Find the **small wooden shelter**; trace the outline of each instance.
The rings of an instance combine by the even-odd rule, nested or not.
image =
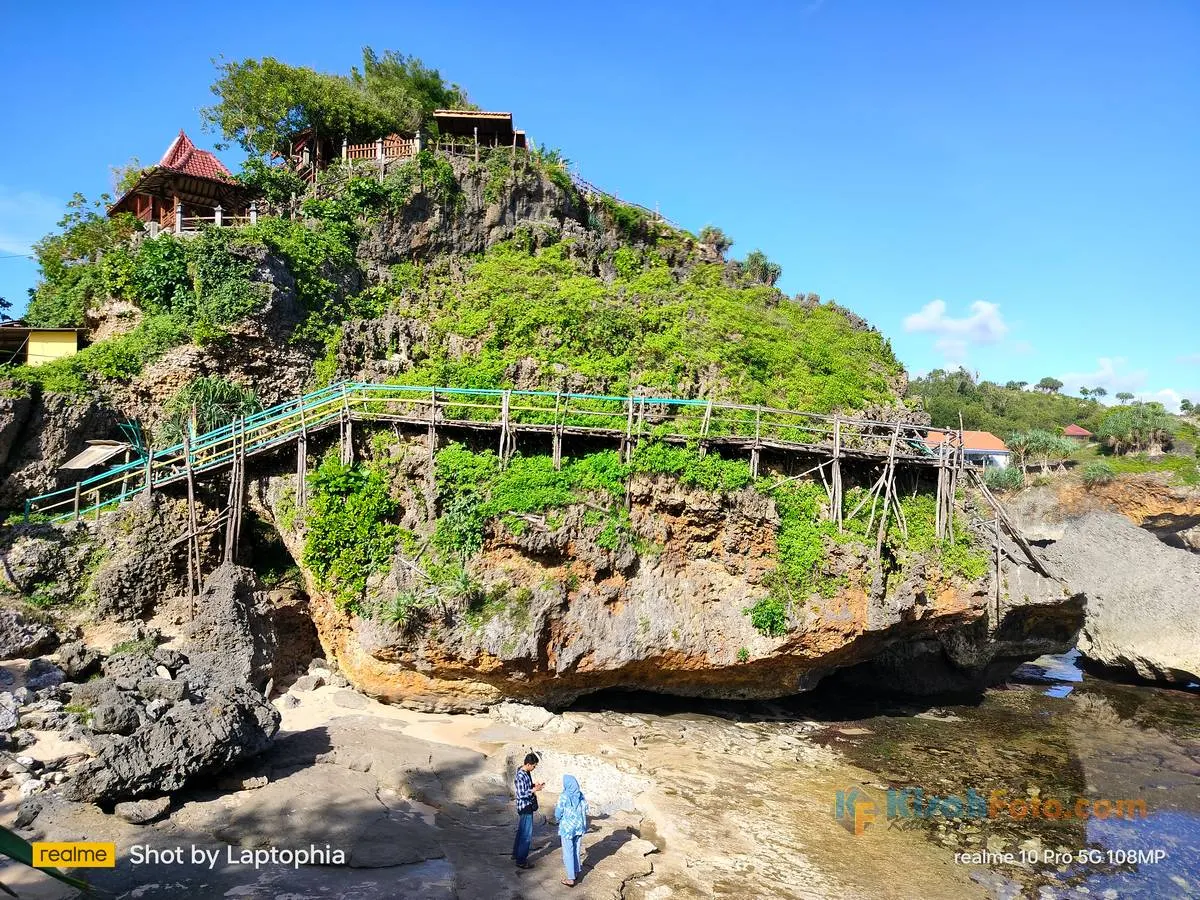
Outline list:
[[[229,224],[246,216],[250,200],[250,192],[235,180],[230,172],[213,153],[197,148],[182,129],[157,164],[143,171],[134,185],[109,208],[108,214],[131,213],[140,220],[161,229],[180,232],[204,223]]]
[[[1072,424],[1063,429],[1063,435],[1083,443],[1090,441],[1094,435],[1089,431],[1076,424]]]

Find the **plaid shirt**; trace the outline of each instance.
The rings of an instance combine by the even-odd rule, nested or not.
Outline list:
[[[518,814],[530,813],[537,809],[537,799],[533,791],[533,783],[531,774],[519,767],[514,776],[514,785],[517,810]]]

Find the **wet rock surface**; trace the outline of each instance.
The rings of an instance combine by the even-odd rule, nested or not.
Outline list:
[[[1121,515],[1110,513],[1092,513],[1064,523],[1062,538],[1048,548],[1046,553],[1072,586],[1088,596],[1086,621],[1079,638],[1079,650],[1092,661],[1144,678],[1185,684],[1200,680],[1200,556],[1168,546]]]

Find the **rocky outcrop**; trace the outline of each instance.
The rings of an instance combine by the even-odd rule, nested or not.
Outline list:
[[[899,572],[872,580],[865,550],[856,544],[830,543],[825,568],[828,583],[838,586],[828,597],[815,594],[794,604],[787,635],[774,637],[757,632],[745,610],[766,594],[777,562],[775,503],[752,489],[726,495],[684,488],[671,478],[638,476],[630,486],[629,531],[614,541],[599,538],[605,526],[587,505],[572,506],[554,517],[526,516],[519,530],[496,525],[483,551],[469,565],[481,587],[476,596],[401,627],[378,617],[348,613],[310,584],[312,613],[326,653],[361,691],[391,702],[438,710],[470,710],[509,700],[555,708],[607,687],[716,698],[771,698],[807,691],[832,672],[888,654],[890,648],[929,642],[954,689],[978,688],[1009,673],[1020,661],[1069,647],[1082,620],[1081,600],[1065,595],[1060,585],[1006,562],[1007,589],[1000,627],[984,628],[995,589],[990,575],[974,583],[943,572],[934,556],[908,560]],[[395,459],[389,468],[406,476],[392,482],[403,493],[404,527],[426,530],[431,507],[420,472]],[[372,595],[389,599],[419,585],[411,561],[397,559],[391,571],[371,582]],[[269,506],[285,493],[278,481],[264,493]],[[876,685],[897,685],[895,673],[876,671]],[[302,535],[284,535],[298,558]]]
[[[196,704],[178,704],[158,721],[104,747],[97,756],[79,768],[64,788],[64,796],[70,800],[108,804],[121,800],[176,791],[193,778],[219,771],[238,761],[256,755],[269,746],[278,728],[279,714],[259,693],[244,687],[228,686],[213,690],[208,698]]]
[[[22,611],[10,608],[0,608],[0,660],[33,657],[53,650],[58,643],[58,636],[54,629],[44,622],[32,620]]]
[[[1118,514],[1094,512],[1062,523],[1062,536],[1045,551],[1073,589],[1087,594],[1087,616],[1077,645],[1084,655],[1097,663],[1148,679],[1185,683],[1200,681],[1200,557],[1166,545]]]
[[[196,603],[197,614],[186,630],[183,645],[187,649],[193,679],[209,684],[265,686],[270,680],[293,674],[320,651],[306,604],[299,603],[287,592],[260,592],[253,570],[227,563],[214,570],[207,578]]]
[[[55,489],[59,484],[59,465],[84,448],[87,439],[118,434],[117,423],[122,417],[108,403],[87,396],[38,392],[30,401],[27,414],[23,420],[19,413],[25,408],[21,398],[11,399],[9,406],[0,409],[0,441],[7,442],[9,448],[0,465],[0,508],[20,508],[26,497]]]

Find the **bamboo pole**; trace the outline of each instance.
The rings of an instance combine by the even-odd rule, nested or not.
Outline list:
[[[195,601],[196,587],[202,576],[199,567],[198,540],[196,536],[197,522],[195,499],[195,490],[191,448],[189,437],[186,433],[183,437],[183,449],[187,488],[188,516],[188,534],[189,540],[187,548],[188,562],[188,594],[189,606],[193,620],[195,616]]]
[[[706,405],[702,421],[700,438],[698,452],[702,458],[707,453],[707,441],[712,414],[713,402],[710,398]]]
[[[894,480],[895,464],[895,451],[899,436],[899,423],[894,428],[892,439],[889,447],[888,460],[886,468],[883,495],[883,507],[881,511],[880,522],[877,538],[875,553],[876,561],[881,557],[882,544],[886,533],[888,517],[892,499],[895,494]]]
[[[553,425],[552,432],[552,456],[553,466],[556,472],[561,469],[561,432],[559,423],[561,396],[561,391],[557,391],[555,397],[555,404]]]
[[[436,424],[437,410],[437,395],[436,388],[431,390],[430,399],[430,409],[428,425],[428,445],[430,462],[433,463],[435,459],[437,450]]]
[[[751,453],[751,471],[752,477],[756,478],[759,476],[760,464],[761,442],[761,414],[762,410],[761,405],[755,405],[755,428],[754,443]]]
[[[630,462],[632,458],[632,435],[634,419],[634,399],[632,394],[626,398],[627,408],[627,417],[626,430],[624,439],[623,454],[626,463]]]
[[[499,456],[501,464],[504,465],[508,459],[509,447],[509,421],[511,396],[509,390],[505,390],[502,395],[501,408],[501,416],[499,446]]]

